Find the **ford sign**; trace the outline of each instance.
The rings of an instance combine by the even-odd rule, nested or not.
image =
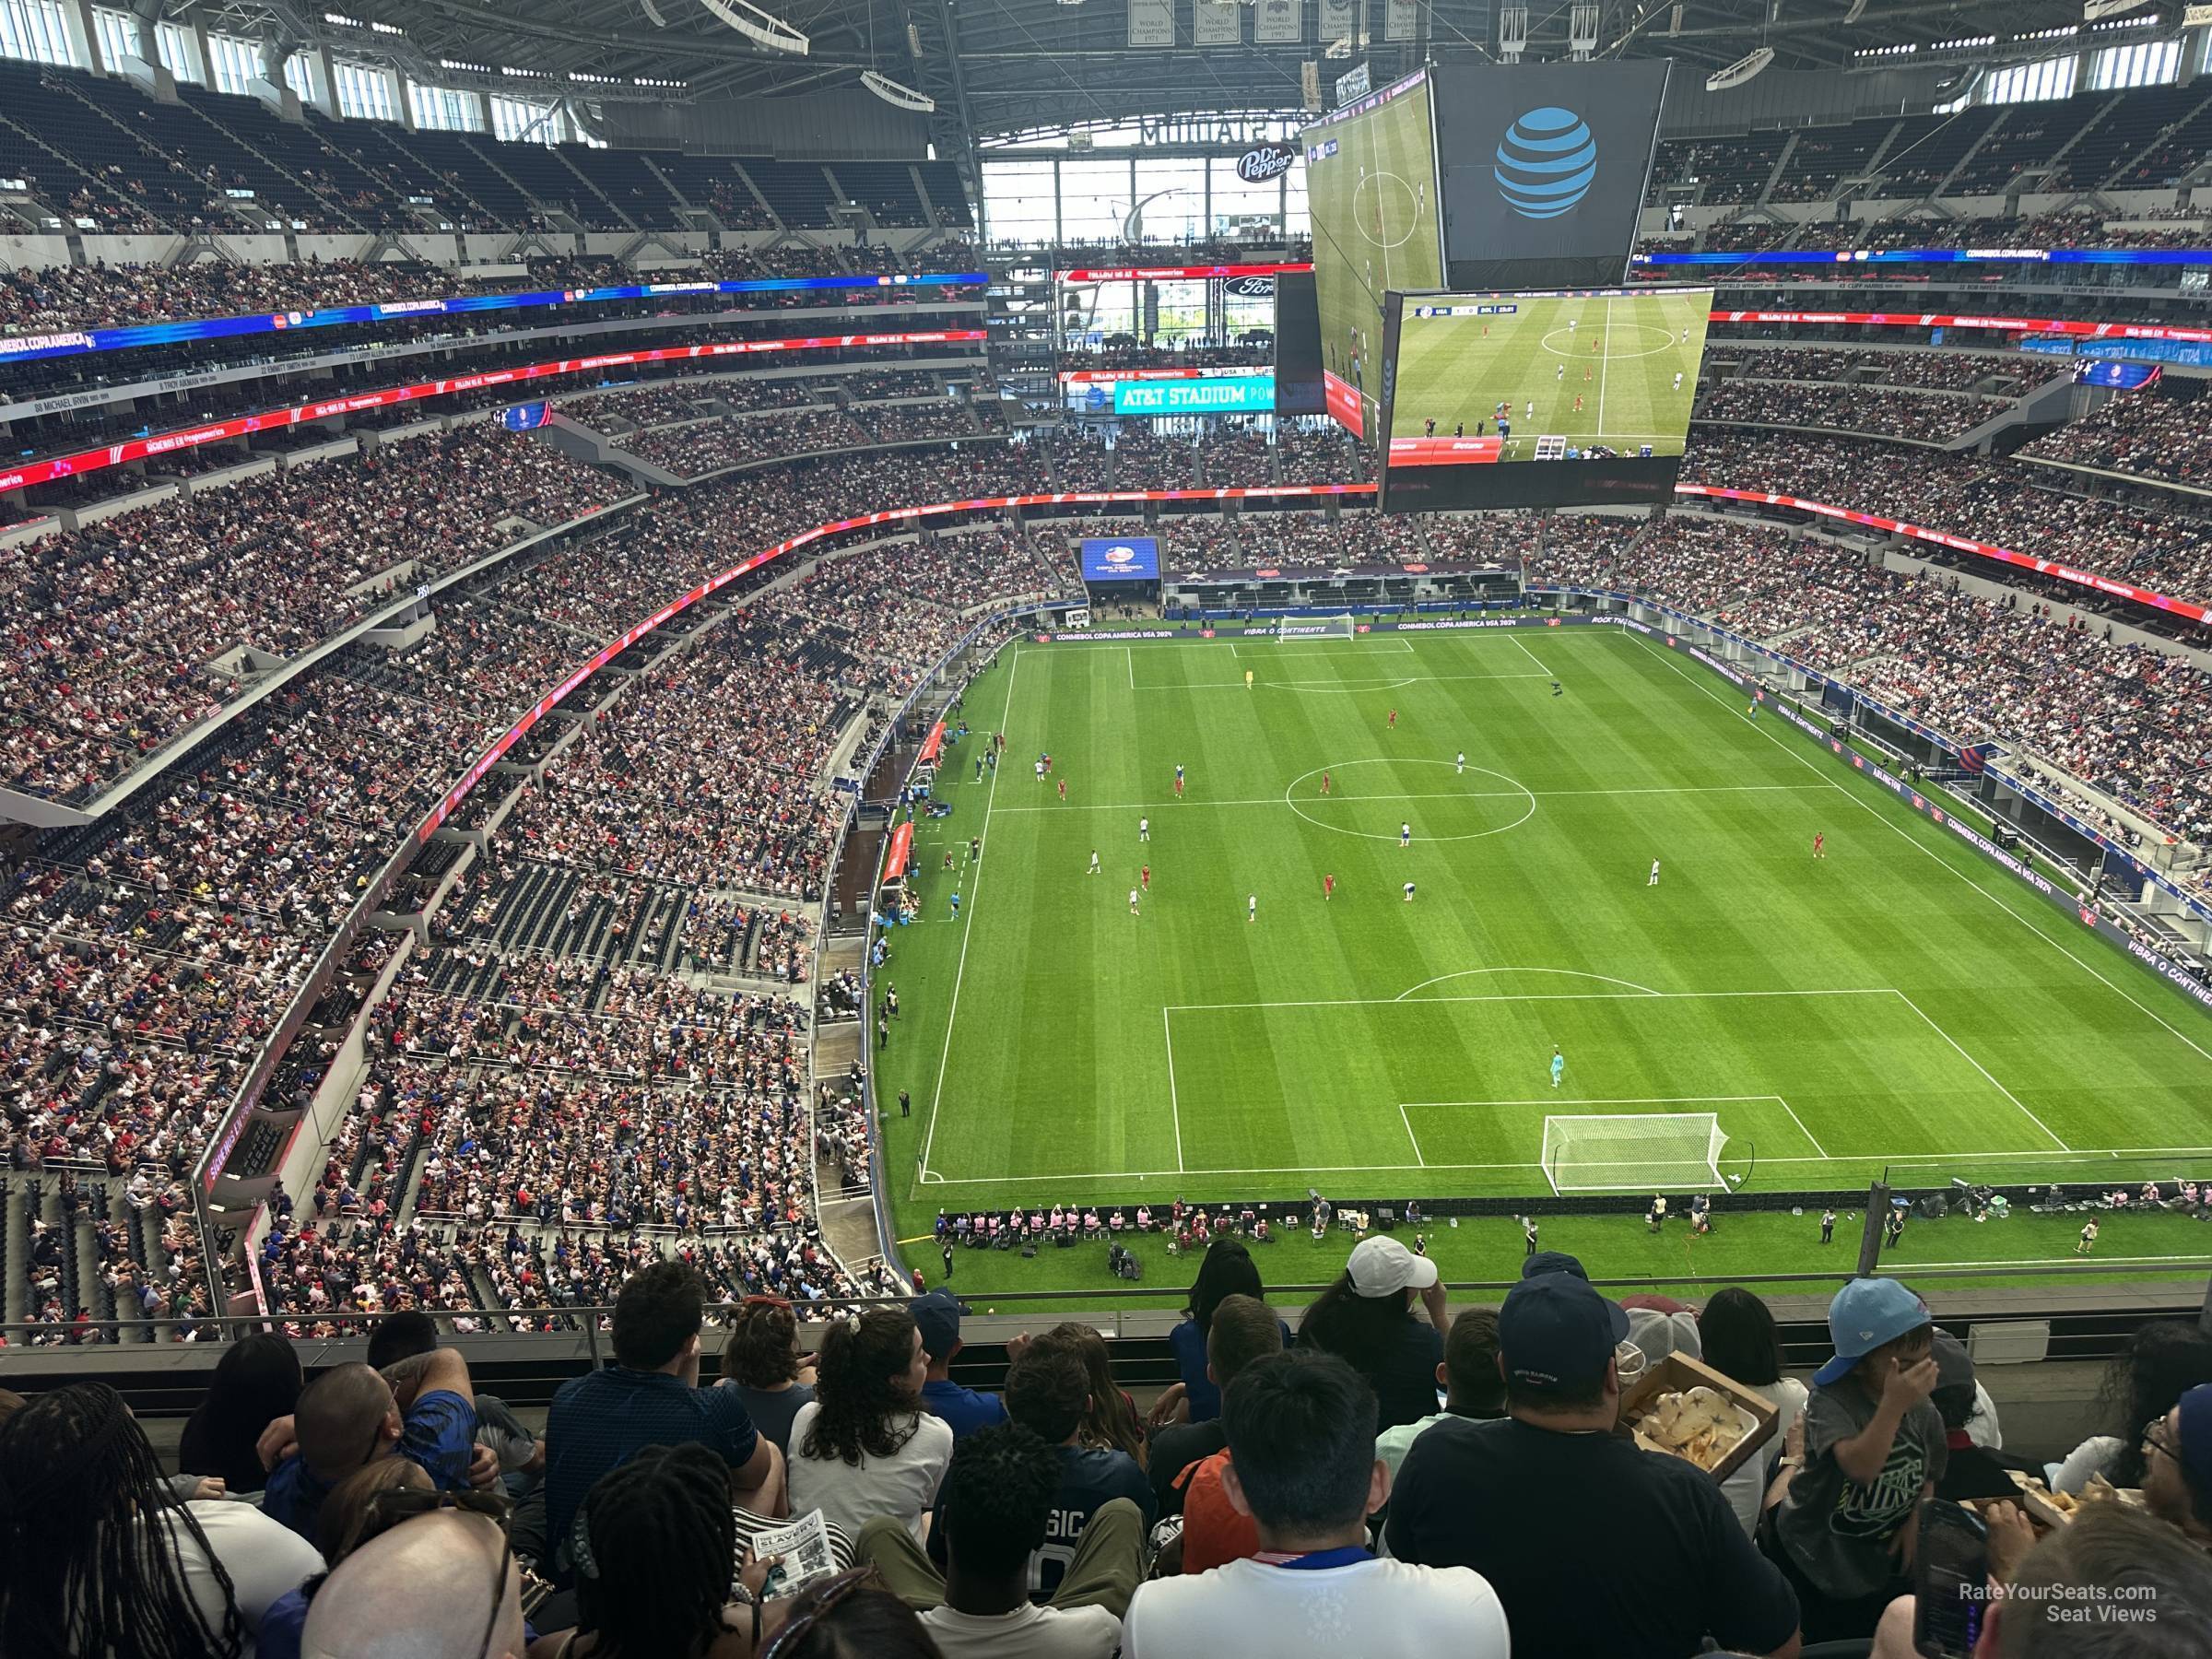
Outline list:
[[[1224,286],[1224,293],[1238,297],[1258,299],[1273,299],[1276,292],[1276,280],[1273,276],[1249,276],[1227,279]]]
[[[1298,147],[1281,143],[1270,143],[1253,147],[1241,156],[1236,165],[1237,177],[1247,182],[1263,182],[1284,175],[1299,158]]]

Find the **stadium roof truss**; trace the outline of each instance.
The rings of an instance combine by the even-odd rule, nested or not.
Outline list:
[[[1301,108],[1303,65],[1317,59],[1324,96],[1335,76],[1365,61],[1377,83],[1424,61],[1488,61],[1496,41],[1495,0],[1418,0],[1418,39],[1396,43],[1382,39],[1384,0],[1352,0],[1366,33],[1335,42],[1312,40],[1317,7],[1308,0],[1301,44],[1255,47],[1248,22],[1240,46],[1195,48],[1189,44],[1192,0],[1172,0],[1177,45],[1131,49],[1127,0],[771,0],[760,8],[809,39],[804,55],[772,49],[724,24],[695,0],[346,0],[342,14],[399,33],[334,26],[310,0],[135,0],[139,9],[294,46],[321,42],[345,57],[388,61],[414,80],[592,100],[766,97],[855,86],[871,67],[937,101],[931,130],[943,153],[971,152],[978,137],[1146,114]],[[1604,0],[1598,55],[1671,56],[1702,71],[1735,62],[1756,46],[1772,45],[1781,68],[1881,68],[1932,62],[2048,54],[2056,43],[2036,32],[2082,21],[2076,0]],[[1569,6],[1562,0],[1530,6],[1530,55],[1565,56]],[[518,67],[536,74],[474,76],[441,67],[444,62]],[[1862,48],[1909,46],[1926,55],[1858,58]],[[630,86],[636,76],[684,82],[682,93]]]

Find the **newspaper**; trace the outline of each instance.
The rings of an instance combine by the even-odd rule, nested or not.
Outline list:
[[[781,1563],[769,1575],[763,1592],[763,1600],[795,1595],[818,1581],[833,1576],[838,1569],[825,1519],[817,1509],[783,1525],[755,1534],[751,1544],[757,1558],[782,1557]]]

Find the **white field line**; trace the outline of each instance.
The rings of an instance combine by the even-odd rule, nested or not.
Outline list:
[[[1898,991],[1897,996],[1940,1037],[2062,1151],[2070,1152],[2075,1150],[2053,1131],[2008,1088],[2000,1082],[1940,1025],[1902,991]]]
[[[1793,743],[1763,724],[1756,729],[1842,796],[1869,814],[1878,823],[1982,895],[2018,924],[2132,1005],[2211,1064],[2212,1053],[2089,962],[2031,923],[1999,896],[1965,871],[1945,860],[1875,805],[1826,773],[1825,769],[1800,752]],[[1704,693],[1734,707],[1713,688],[1659,647],[1648,647],[1655,655]]]
[[[951,1048],[969,946],[983,866],[994,861],[989,840],[989,828],[994,806],[996,784],[1006,769],[1003,763],[993,770],[984,818],[979,834],[983,845],[983,857],[978,861],[971,891],[950,1000],[939,1067],[932,1092],[929,1121],[917,1167],[917,1183],[926,1174],[940,1112],[943,1085]],[[1020,656],[1018,653],[1009,667],[1005,704],[997,730],[1007,725]]]

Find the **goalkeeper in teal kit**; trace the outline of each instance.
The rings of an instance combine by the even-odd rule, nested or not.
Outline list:
[[[1550,1064],[1551,1087],[1556,1090],[1560,1087],[1566,1064],[1561,1051],[1556,1046]]]

